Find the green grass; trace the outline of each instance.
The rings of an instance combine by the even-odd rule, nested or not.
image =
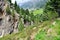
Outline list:
[[[42,23],[38,25],[36,25],[30,26],[23,30],[18,33],[14,34],[14,33],[10,35],[5,36],[1,38],[0,39],[1,40],[23,40],[21,39],[26,40],[30,40],[30,36],[34,31],[36,34],[34,38],[34,40],[60,40],[60,20],[56,20],[54,21],[45,21]],[[56,22],[56,24],[54,25],[51,23]],[[37,28],[33,30],[34,27],[35,27]],[[49,32],[47,31],[50,30]]]
[[[39,31],[39,34],[38,32],[35,38],[35,40],[60,40],[60,20],[55,20],[56,24],[54,26],[52,23],[48,25],[47,25]],[[47,31],[50,30],[49,32]],[[46,26],[46,30],[45,28]]]
[[[43,9],[41,8],[42,9],[35,10],[33,11],[34,15],[41,14],[43,13]]]
[[[32,25],[34,26],[30,26],[19,32],[15,34],[13,32],[11,35],[7,35],[1,38],[0,39],[1,40],[28,40],[29,39],[32,32],[36,30],[34,30],[32,29],[38,25]]]

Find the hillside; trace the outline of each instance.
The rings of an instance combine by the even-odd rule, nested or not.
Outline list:
[[[45,0],[37,0],[39,1],[35,0],[31,0],[27,2],[26,1],[28,0],[24,1],[28,4],[23,3],[25,4],[23,5],[27,5],[26,6],[28,9],[24,8],[26,9],[22,8],[25,7],[23,6],[21,9],[20,4],[18,6],[17,1],[20,1],[18,0],[14,2],[16,3],[12,3],[12,1],[10,0],[0,0],[0,40],[60,40],[60,0],[47,0],[49,1]],[[31,7],[32,10],[31,11],[29,7]],[[44,6],[41,6],[42,5]],[[35,7],[32,7],[33,6]]]
[[[39,9],[33,11],[34,15],[40,14],[38,15],[43,14],[43,8]]]
[[[8,35],[0,39],[1,40],[46,40],[44,39],[49,40],[60,40],[60,35],[59,37],[60,33],[59,34],[60,30],[59,32],[60,28],[59,30],[60,24],[60,19],[58,18],[57,20],[47,21],[44,22],[38,25],[33,27],[34,28],[28,27],[22,31],[18,33],[14,34],[14,33],[10,35]]]

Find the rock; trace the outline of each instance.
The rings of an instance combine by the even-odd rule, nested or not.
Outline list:
[[[31,21],[31,25],[35,24],[33,23],[35,22]]]
[[[5,30],[0,30],[0,38],[3,37],[4,31]]]
[[[14,33],[17,33],[18,32],[19,14],[16,13],[16,12],[14,12],[15,13],[15,17],[12,16],[12,15],[9,15],[6,13],[6,7],[7,7],[7,4],[6,5],[4,0],[0,0],[0,7],[1,9],[0,9],[0,37],[2,37],[8,34],[10,34],[14,32]],[[2,9],[1,6],[2,6]],[[5,4],[5,5],[4,4]],[[9,5],[9,4],[8,4]],[[3,5],[3,6],[2,5]],[[4,10],[3,10],[4,9]]]
[[[18,15],[15,11],[15,17],[14,28],[14,33],[18,32],[18,28],[19,18],[19,13]]]
[[[56,21],[51,24],[55,25],[56,23]]]

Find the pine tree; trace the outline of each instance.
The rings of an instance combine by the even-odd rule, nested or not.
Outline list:
[[[60,0],[49,0],[46,5],[44,11],[44,15],[43,13],[44,18],[48,20],[58,18],[56,17],[60,16],[60,5],[59,7],[60,3]]]
[[[16,13],[20,13],[20,7],[18,6],[16,0],[14,6],[16,11],[18,12]]]
[[[25,12],[27,16],[28,14],[29,16],[29,10],[27,8]]]
[[[14,7],[16,8],[17,6],[17,2],[15,1]]]
[[[11,0],[7,0],[10,2],[11,4]]]
[[[59,12],[60,13],[59,9],[60,11],[60,0],[50,0],[47,4],[45,10],[45,12],[50,11],[56,11],[59,15],[60,16]]]

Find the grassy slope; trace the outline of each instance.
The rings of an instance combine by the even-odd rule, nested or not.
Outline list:
[[[46,21],[38,25],[29,27],[18,33],[5,36],[2,38],[0,38],[0,40],[32,40],[30,39],[37,40],[60,40],[60,20],[57,20],[53,21]],[[53,24],[55,21],[56,23],[53,25]]]
[[[35,40],[60,40],[60,20],[56,20],[54,21],[50,24],[42,28],[39,32],[39,34],[38,32],[35,38]]]
[[[60,20],[56,20],[52,21],[44,21],[44,22],[37,25],[37,24],[34,25],[26,28],[20,32],[15,34],[14,33],[10,35],[5,36],[2,38],[0,38],[0,40],[32,40],[30,39],[35,40],[60,40]],[[34,15],[40,14],[43,13],[43,9],[38,9],[40,10],[35,10],[33,11]],[[56,22],[54,26],[53,23],[55,22]]]
[[[43,9],[41,8],[42,9],[35,10],[33,11],[34,15],[41,14],[43,13]]]

